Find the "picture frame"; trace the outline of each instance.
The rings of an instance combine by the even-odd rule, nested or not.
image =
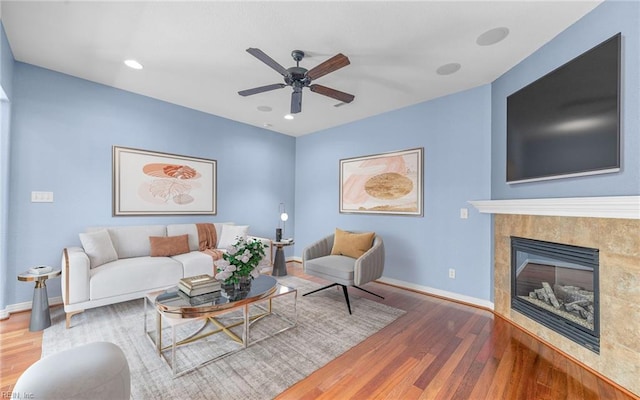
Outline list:
[[[415,216],[423,216],[423,157],[424,149],[422,147],[405,150],[344,159],[340,160],[339,213],[367,214],[381,214]]]
[[[214,160],[117,146],[113,146],[113,216],[173,215],[217,215],[217,162]]]

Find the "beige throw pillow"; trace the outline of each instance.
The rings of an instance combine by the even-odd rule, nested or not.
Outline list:
[[[339,230],[341,229],[336,228],[335,233],[334,242],[331,254],[334,255],[341,255],[351,257],[356,259],[360,257],[372,247],[375,234],[375,232],[355,233]]]
[[[94,268],[104,264],[118,259],[118,255],[113,245],[108,231],[105,229],[86,233],[80,233],[79,237],[85,252],[88,256],[90,260],[90,268]]]
[[[162,237],[149,236],[150,246],[150,257],[165,257],[182,254],[190,252],[188,240],[188,234],[183,234],[185,235]]]

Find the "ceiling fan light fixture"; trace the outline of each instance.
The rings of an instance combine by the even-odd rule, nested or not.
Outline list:
[[[143,68],[142,64],[137,61],[133,59],[128,59],[124,61],[124,63],[125,65],[132,69],[138,70],[142,70]]]
[[[476,43],[481,46],[489,46],[497,43],[503,40],[507,37],[509,33],[509,29],[505,27],[499,27],[487,31],[482,34],[477,38]]]

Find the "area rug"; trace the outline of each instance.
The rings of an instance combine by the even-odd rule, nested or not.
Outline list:
[[[242,351],[233,354],[174,379],[169,366],[159,358],[144,331],[144,305],[141,299],[88,310],[73,317],[71,329],[65,329],[64,311],[60,308],[52,309],[52,326],[43,332],[43,357],[88,342],[105,341],[115,343],[123,349],[129,363],[133,399],[164,399],[181,398],[204,399],[271,399],[286,389],[398,318],[405,312],[355,295],[350,297],[353,314],[349,316],[341,289],[330,289],[305,297],[301,295],[319,287],[317,283],[291,276],[277,278],[282,284],[298,289],[296,327],[259,342]],[[217,334],[203,341],[181,348],[177,353],[187,361],[197,361],[199,357],[235,344],[223,334]],[[282,296],[274,304],[274,310],[284,313],[291,309],[292,296]],[[262,330],[268,331],[272,320],[277,324],[277,318],[269,317],[252,326],[252,335],[260,335]]]

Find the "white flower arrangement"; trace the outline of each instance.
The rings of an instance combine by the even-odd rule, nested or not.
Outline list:
[[[226,283],[238,283],[241,277],[258,278],[261,268],[269,264],[269,260],[265,258],[265,247],[268,247],[257,239],[250,239],[238,237],[236,243],[229,247],[223,255],[223,259],[216,262],[217,271],[216,278],[217,279]]]

